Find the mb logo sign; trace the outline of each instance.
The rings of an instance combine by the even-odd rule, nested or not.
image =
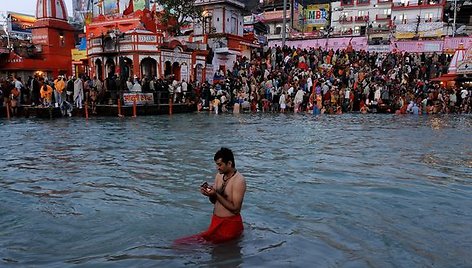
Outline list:
[[[325,25],[329,19],[329,15],[328,11],[329,9],[329,5],[319,4],[321,5],[308,5],[305,11],[306,24],[309,25]]]
[[[310,20],[319,20],[323,19],[326,20],[327,18],[327,14],[326,10],[308,10],[307,13],[307,19]]]

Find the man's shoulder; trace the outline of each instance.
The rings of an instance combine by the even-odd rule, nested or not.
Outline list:
[[[245,176],[241,173],[238,171],[235,177],[239,179],[237,180],[240,180],[244,182],[245,184]]]

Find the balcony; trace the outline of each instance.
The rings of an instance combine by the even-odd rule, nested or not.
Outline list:
[[[366,6],[370,4],[370,0],[357,0],[357,6]]]
[[[349,23],[352,23],[353,19],[352,16],[343,16],[339,18],[339,23],[345,24]]]
[[[402,18],[391,22],[397,25],[402,24],[417,24],[418,22],[418,18]],[[442,22],[441,18],[437,18],[420,18],[420,24],[427,23],[437,23]]]
[[[404,3],[398,2],[393,2],[392,9],[392,10],[407,9],[427,8],[442,7],[443,7],[445,3],[443,0],[439,0],[425,1],[419,0],[415,2],[408,2]]]
[[[367,15],[363,15],[365,16],[356,16],[355,19],[356,22],[364,22],[369,21],[369,16]]]
[[[390,32],[391,29],[390,28],[388,25],[380,25],[376,27],[369,28],[368,33],[369,31],[369,34],[383,33]]]
[[[391,15],[389,14],[378,14],[377,13],[376,18],[375,20],[380,21],[385,20],[387,20],[391,19]]]

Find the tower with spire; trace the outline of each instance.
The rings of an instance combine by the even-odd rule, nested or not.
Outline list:
[[[68,15],[66,6],[62,0],[37,0],[36,13],[37,20],[32,27],[32,43],[40,50],[44,60],[46,61],[51,60],[56,66],[60,68],[59,72],[71,74],[71,66],[70,62],[71,56],[71,51],[75,46],[74,28],[68,23]]]
[[[50,77],[56,77],[61,74],[68,75],[72,75],[72,63],[71,50],[75,48],[75,30],[68,22],[68,15],[66,6],[63,0],[37,0],[36,9],[36,20],[32,27],[32,38],[31,43],[27,45],[27,50],[17,46],[11,50],[8,55],[0,58],[0,71],[22,77],[23,81],[27,81],[28,76],[35,74]]]

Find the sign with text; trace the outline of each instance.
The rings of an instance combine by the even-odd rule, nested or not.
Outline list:
[[[8,22],[10,23],[9,28],[10,31],[14,33],[31,34],[31,28],[36,20],[37,19],[33,16],[25,15],[12,12],[8,13],[9,18]]]
[[[32,38],[33,44],[42,44],[46,45],[50,43],[49,42],[48,35],[36,35],[32,36]]]
[[[469,48],[466,52],[464,57],[463,59],[457,67],[457,69],[456,73],[461,74],[472,74],[472,48]]]
[[[320,30],[320,27],[325,27],[327,24],[329,20],[329,4],[315,4],[313,5],[307,5],[307,7],[305,10],[305,23],[307,28],[310,28],[306,30],[313,30],[316,26],[316,30]]]
[[[134,105],[133,104],[135,100],[136,102],[136,104],[139,105],[150,104],[154,104],[154,98],[152,93],[124,93],[123,96],[124,104],[128,106]]]
[[[87,59],[87,57],[86,50],[71,49],[72,60],[77,62],[83,60]]]

